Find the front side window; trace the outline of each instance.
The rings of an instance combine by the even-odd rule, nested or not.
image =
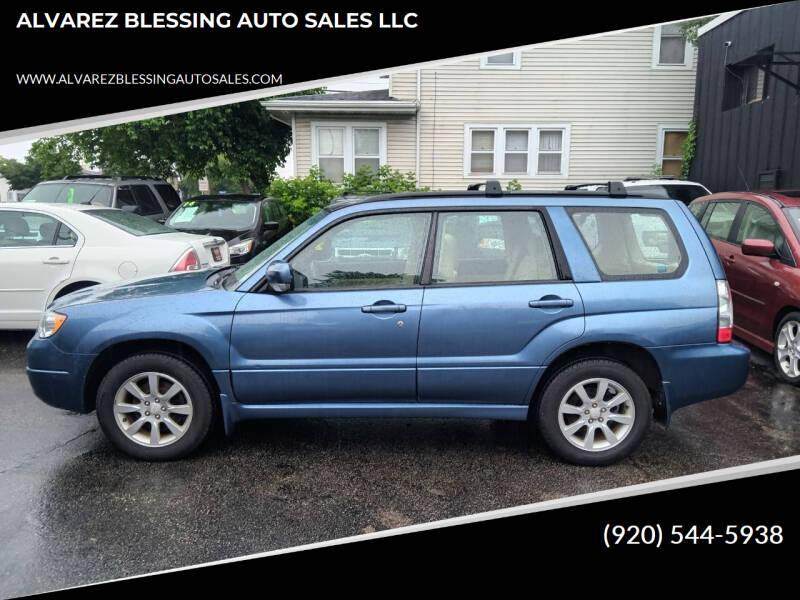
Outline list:
[[[463,212],[441,213],[438,220],[432,279],[432,283],[446,284],[496,282],[542,281],[558,279],[554,258],[540,212],[529,211],[503,211],[499,212]]]
[[[754,203],[748,203],[744,213],[735,238],[736,244],[741,244],[746,239],[763,239],[772,242],[779,257],[784,259],[791,260],[791,253],[786,242],[785,237],[778,224],[769,212],[764,208]]]
[[[56,234],[61,222],[51,217],[33,212],[11,211],[0,211],[0,247],[43,246],[56,246]]]
[[[662,211],[654,209],[581,209],[571,209],[570,214],[594,260],[597,267],[604,279],[634,279],[671,277],[680,272],[685,265],[685,256],[666,214]]]
[[[385,124],[358,123],[346,124],[320,122],[312,124],[312,162],[319,167],[325,177],[335,182],[341,182],[345,174],[354,174],[365,166],[375,173],[385,163],[386,149],[386,129]]]
[[[717,202],[705,213],[703,226],[709,236],[723,240],[728,240],[734,220],[739,210],[740,202]]]
[[[162,213],[162,209],[155,196],[147,185],[137,185],[132,187],[136,203],[138,206],[141,215],[150,215]]]
[[[168,184],[156,184],[155,187],[167,207],[170,211],[175,210],[181,203],[180,197],[174,188]]]
[[[569,137],[569,125],[522,125],[466,124],[465,129],[465,176],[507,175],[512,176],[564,176],[567,172]]]
[[[422,265],[431,216],[427,213],[401,213],[363,216],[348,220],[331,228],[305,246],[290,262],[295,277],[295,290],[318,290],[348,288],[376,288],[420,285]]]

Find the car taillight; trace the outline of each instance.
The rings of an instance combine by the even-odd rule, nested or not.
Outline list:
[[[717,287],[718,305],[718,323],[717,342],[720,343],[730,342],[732,340],[733,322],[733,308],[728,284],[726,280],[716,280]]]
[[[170,271],[173,272],[188,271],[196,270],[200,269],[199,260],[195,251],[190,249],[177,261]]]

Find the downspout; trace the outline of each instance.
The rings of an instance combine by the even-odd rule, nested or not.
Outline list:
[[[417,180],[417,185],[421,188],[420,159],[420,149],[421,145],[420,141],[421,135],[421,124],[420,120],[421,106],[421,70],[417,69],[416,78],[417,76],[416,87],[416,101],[417,105],[416,122],[416,137],[415,144],[416,148],[415,159],[415,169]]]

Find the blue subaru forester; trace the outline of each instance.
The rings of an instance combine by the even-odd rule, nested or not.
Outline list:
[[[441,417],[530,420],[555,454],[569,461],[589,465],[609,464],[631,453],[642,440],[654,416],[665,422],[681,406],[735,392],[747,378],[749,351],[731,340],[733,314],[723,269],[704,231],[681,201],[628,196],[621,184],[610,182],[608,192],[503,192],[494,181],[482,191],[399,194],[339,202],[321,211],[242,266],[92,287],[66,295],[50,306],[28,348],[28,374],[35,393],[49,405],[84,413],[96,410],[102,430],[119,449],[141,459],[158,460],[184,456],[203,443],[215,419],[222,419],[226,433],[244,419],[291,417]]]

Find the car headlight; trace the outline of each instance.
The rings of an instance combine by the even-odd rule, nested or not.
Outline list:
[[[46,311],[42,317],[38,329],[38,336],[41,338],[47,338],[55,334],[61,327],[66,320],[68,316],[52,311]]]
[[[252,250],[254,241],[250,239],[229,246],[229,256],[240,256],[248,254]]]

